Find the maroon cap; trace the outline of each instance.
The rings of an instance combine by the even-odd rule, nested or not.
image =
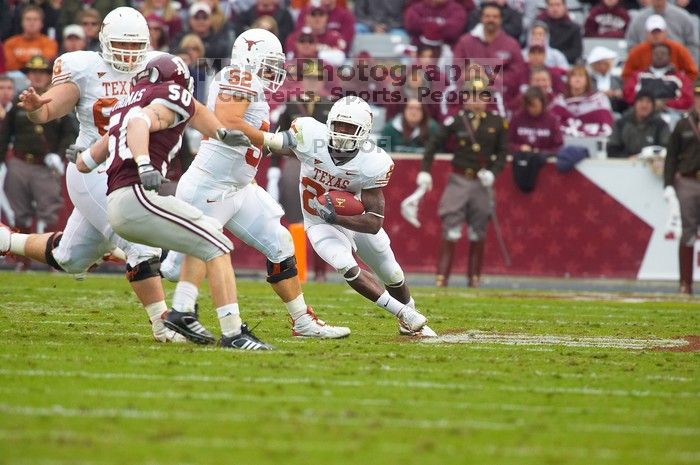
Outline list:
[[[441,26],[434,22],[430,22],[426,24],[420,39],[421,44],[428,46],[435,47],[441,47],[444,43],[444,34]]]

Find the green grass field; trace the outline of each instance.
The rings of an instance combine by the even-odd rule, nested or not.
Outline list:
[[[285,310],[265,283],[240,282],[239,291],[244,316],[261,338],[279,349],[269,353],[240,353],[190,345],[160,345],[152,341],[146,318],[122,277],[94,275],[80,283],[65,275],[0,273],[0,464],[363,464],[553,464],[700,464],[700,353],[651,350],[658,340],[700,334],[699,301],[676,301],[655,297],[583,294],[414,289],[414,296],[438,333],[469,333],[470,343],[423,343],[399,338],[392,318],[339,284],[306,285],[306,297],[322,319],[352,327],[350,339],[333,341],[291,339]],[[211,329],[219,331],[209,298],[201,299],[201,321]]]

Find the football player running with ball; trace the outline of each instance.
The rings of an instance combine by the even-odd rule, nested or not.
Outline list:
[[[282,153],[289,155],[290,151],[301,160],[300,186],[305,230],[316,253],[339,272],[354,290],[398,318],[400,334],[430,337],[437,335],[426,325],[427,318],[416,310],[415,303],[405,282],[404,274],[393,253],[388,236],[382,227],[385,207],[383,189],[389,182],[394,166],[392,159],[385,151],[368,140],[372,124],[372,113],[368,104],[360,97],[348,96],[336,101],[329,113],[327,125],[308,117],[296,119],[289,130],[280,134],[282,142]],[[365,213],[353,216],[341,216],[336,211],[329,191],[346,191],[361,199]],[[354,251],[382,281],[383,287],[368,273],[362,270],[353,256]]]
[[[107,219],[107,182],[106,167],[98,165],[87,151],[86,162],[95,170],[87,174],[79,173],[74,163],[69,164],[66,171],[67,190],[74,207],[63,232],[28,234],[13,233],[0,222],[0,255],[7,253],[23,256],[45,263],[60,271],[80,275],[111,252],[127,261],[127,277],[132,288],[144,307],[150,319],[154,338],[161,342],[184,342],[184,338],[163,326],[160,315],[168,310],[158,270],[160,265],[160,249],[129,242],[115,234]],[[146,20],[137,10],[127,7],[119,7],[110,12],[104,19],[99,36],[101,52],[79,51],[64,54],[55,61],[51,88],[40,96],[32,87],[21,93],[19,106],[26,110],[31,121],[40,124],[55,120],[75,110],[79,123],[79,135],[75,146],[88,147],[107,132],[111,109],[130,92],[131,80],[157,52],[148,52],[149,32]]]
[[[273,143],[283,135],[268,133],[270,108],[265,96],[266,91],[274,93],[285,80],[284,56],[280,42],[272,33],[261,29],[251,29],[238,36],[233,46],[231,65],[223,69],[210,85],[207,106],[227,128],[244,131],[254,145],[228,146],[217,140],[204,140],[197,155],[178,185],[176,197],[192,205],[220,222],[231,233],[267,257],[267,280],[285,304],[292,321],[293,336],[323,338],[340,338],[350,335],[350,328],[327,325],[317,318],[310,306],[306,304],[298,278],[292,238],[288,230],[281,225],[282,208],[265,190],[254,182],[264,145]],[[171,252],[162,265],[161,271],[166,278],[178,281],[172,306],[175,310],[192,311],[198,295],[198,288],[205,275],[204,264],[193,257]]]

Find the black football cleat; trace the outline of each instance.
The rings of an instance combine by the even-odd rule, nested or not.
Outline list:
[[[166,313],[162,316],[163,324],[168,328],[180,334],[193,343],[202,344],[211,344],[216,341],[215,337],[198,321],[196,313],[192,312],[179,312],[172,310]]]
[[[241,333],[235,336],[228,337],[222,336],[219,342],[220,346],[225,348],[243,350],[273,350],[273,347],[263,342],[255,336],[245,323],[241,327]]]

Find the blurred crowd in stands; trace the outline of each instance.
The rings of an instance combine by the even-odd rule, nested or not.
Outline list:
[[[196,98],[205,102],[208,84],[229,56],[236,35],[253,26],[270,30],[279,37],[289,60],[288,82],[272,100],[273,124],[284,113],[289,100],[310,93],[332,99],[352,92],[364,96],[375,109],[374,137],[381,137],[389,151],[420,153],[437,127],[462,110],[463,84],[478,74],[489,78],[489,109],[509,119],[510,150],[554,154],[573,138],[596,138],[607,141],[607,157],[637,156],[644,147],[665,144],[674,125],[693,104],[693,81],[698,77],[700,0],[497,0],[488,2],[475,0],[155,0],[0,0],[0,123],[15,104],[18,93],[34,82],[29,64],[40,55],[49,63],[62,53],[80,50],[100,51],[98,36],[102,19],[112,8],[128,5],[139,9],[148,21],[153,49],[177,54],[187,62],[196,80]],[[4,162],[12,140],[5,140],[0,148],[0,165]],[[458,77],[449,73],[453,64],[463,71]],[[8,135],[7,123],[1,130]]]

